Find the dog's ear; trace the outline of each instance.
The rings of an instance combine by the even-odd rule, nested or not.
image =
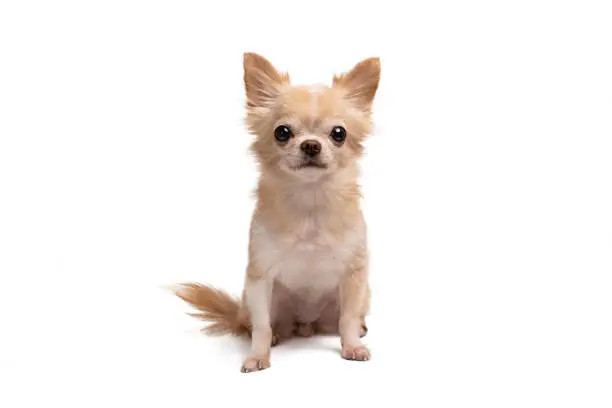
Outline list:
[[[349,72],[339,75],[334,76],[333,81],[333,86],[344,89],[345,91],[345,97],[355,104],[358,108],[369,111],[375,96],[379,84],[381,68],[379,58],[373,57],[364,60],[355,65]]]
[[[289,78],[288,74],[278,72],[272,64],[267,59],[255,53],[244,53],[243,59],[244,71],[244,81],[248,107],[265,107],[270,105],[280,94],[280,89],[282,85],[289,82]]]

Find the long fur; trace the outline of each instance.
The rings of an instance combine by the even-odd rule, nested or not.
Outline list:
[[[229,334],[237,336],[243,335],[249,333],[249,325],[242,317],[240,311],[240,303],[239,299],[222,290],[209,285],[189,282],[191,283],[181,283],[172,288],[174,294],[200,312],[188,314],[191,316],[210,324],[202,328],[202,332],[209,335],[224,335]]]
[[[199,311],[189,315],[209,323],[202,331],[214,335],[232,334],[238,336],[245,334],[251,338],[251,352],[242,365],[242,372],[258,371],[270,367],[270,347],[295,335],[339,334],[342,346],[342,358],[365,361],[370,359],[369,349],[359,340],[366,332],[365,318],[369,308],[368,258],[365,220],[359,204],[358,161],[362,154],[364,141],[371,131],[371,107],[378,85],[381,64],[377,57],[361,61],[347,73],[334,77],[332,86],[316,85],[290,85],[289,74],[278,72],[268,60],[254,53],[244,53],[244,82],[246,93],[246,122],[249,132],[255,136],[251,148],[259,166],[260,176],[256,192],[257,204],[254,210],[249,231],[249,254],[243,291],[240,300],[213,286],[196,283],[184,283],[176,286],[173,293]],[[277,138],[275,131],[284,127],[291,133],[287,139]],[[306,142],[319,146],[313,155],[304,148]],[[335,131],[341,131],[341,138],[336,137]]]

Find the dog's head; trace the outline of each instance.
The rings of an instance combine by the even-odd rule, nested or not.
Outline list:
[[[371,106],[378,87],[380,72],[379,58],[370,58],[362,61],[348,72],[334,77],[331,87],[322,85],[310,86],[292,86],[288,74],[278,72],[272,64],[262,56],[248,52],[244,56],[244,76],[247,104],[247,124],[250,131],[256,136],[252,148],[264,171],[270,171],[305,180],[315,180],[324,175],[332,173],[353,163],[361,156],[364,140],[371,130]]]

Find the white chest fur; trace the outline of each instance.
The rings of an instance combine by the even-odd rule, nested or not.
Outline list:
[[[324,220],[319,216],[305,216],[296,222],[295,229],[287,233],[271,233],[261,222],[256,220],[253,226],[252,239],[254,261],[267,277],[277,280],[290,291],[295,293],[305,300],[315,302],[321,297],[334,290],[338,285],[340,278],[346,271],[351,257],[358,245],[363,244],[364,234],[362,225],[357,225],[341,234],[333,234],[326,228]]]

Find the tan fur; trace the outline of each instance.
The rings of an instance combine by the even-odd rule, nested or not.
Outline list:
[[[196,283],[182,283],[173,288],[176,295],[199,311],[199,313],[190,313],[190,315],[196,318],[211,323],[202,329],[203,332],[210,335],[219,335],[232,334],[237,336],[248,333],[249,329],[248,325],[248,321],[245,317],[240,315],[239,301],[225,291],[209,286]]]
[[[249,334],[253,350],[242,366],[244,372],[256,371],[270,367],[270,346],[294,335],[309,337],[314,334],[340,334],[343,358],[355,360],[369,360],[369,351],[360,340],[367,330],[365,320],[370,304],[366,226],[360,206],[359,172],[357,163],[363,152],[363,142],[371,130],[371,107],[378,85],[381,64],[377,58],[366,59],[345,74],[334,76],[331,86],[291,86],[288,74],[278,72],[268,60],[254,53],[245,53],[244,58],[244,81],[246,93],[246,125],[254,137],[251,149],[260,167],[260,176],[256,192],[257,203],[250,227],[249,258],[241,300],[213,287],[197,284],[179,285],[176,294],[201,312],[194,316],[211,323],[204,331],[213,334]],[[321,153],[310,159],[299,149],[304,141],[317,142]],[[277,141],[274,136],[275,129],[282,125],[291,128],[292,135],[289,140]],[[345,127],[347,136],[345,141],[334,140],[330,134],[335,126]]]

